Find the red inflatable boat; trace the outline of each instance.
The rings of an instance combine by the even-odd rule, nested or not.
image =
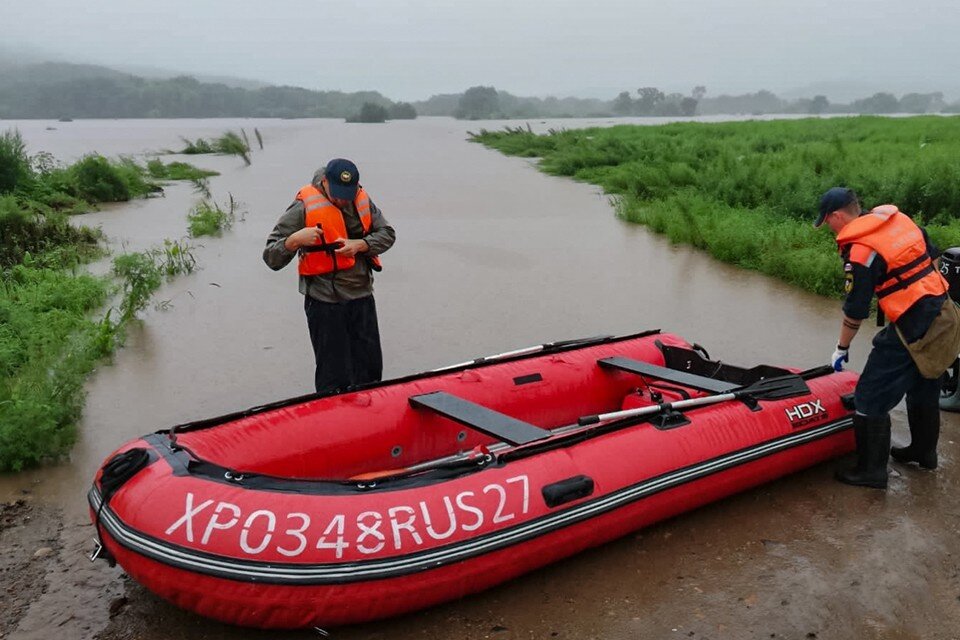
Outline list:
[[[649,524],[852,450],[850,398],[857,375],[824,367],[804,372],[763,365],[747,369],[711,360],[701,347],[655,331],[624,337],[599,337],[526,349],[332,395],[302,397],[157,432],[125,445],[103,465],[88,496],[102,546],[97,553],[118,563],[139,583],[182,608],[234,624],[280,628],[337,625],[391,616],[476,592]]]

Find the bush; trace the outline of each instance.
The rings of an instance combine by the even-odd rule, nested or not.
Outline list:
[[[131,190],[119,172],[114,169],[106,158],[98,155],[87,155],[72,167],[72,175],[77,195],[90,202],[113,202],[126,201],[131,198]]]
[[[21,263],[26,255],[44,256],[52,266],[67,267],[79,263],[84,257],[88,258],[97,254],[97,244],[102,235],[98,230],[70,225],[65,215],[54,212],[44,215],[29,208],[13,196],[0,196],[0,268],[7,268]]]
[[[0,135],[0,194],[10,193],[19,187],[23,187],[28,182],[32,175],[30,161],[26,153],[26,147],[18,130],[9,130]]]

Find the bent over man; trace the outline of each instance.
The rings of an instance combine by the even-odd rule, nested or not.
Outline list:
[[[380,271],[379,255],[389,249],[395,241],[395,232],[360,184],[358,168],[350,160],[336,158],[316,172],[311,183],[301,188],[268,237],[263,254],[264,261],[271,269],[280,270],[298,255],[299,289],[303,295],[308,327],[316,362],[315,387],[318,393],[328,393],[356,385],[380,380],[382,375],[382,353],[373,290],[373,271]]]
[[[892,322],[874,337],[873,346],[855,390],[856,412],[853,425],[856,441],[856,465],[851,469],[837,471],[836,479],[847,484],[879,488],[886,488],[888,451],[899,462],[915,462],[930,470],[937,466],[936,448],[939,436],[939,376],[945,370],[921,372],[910,350],[920,345],[945,305],[954,305],[947,297],[948,284],[933,264],[939,253],[924,231],[894,205],[883,205],[862,213],[857,195],[851,189],[834,187],[822,195],[815,227],[826,223],[834,234],[844,263],[846,296],[839,339],[830,362],[838,372],[848,360],[848,350],[862,322],[869,314],[872,297],[877,296],[879,309]],[[890,412],[900,401],[906,394],[911,443],[908,447],[890,449]]]

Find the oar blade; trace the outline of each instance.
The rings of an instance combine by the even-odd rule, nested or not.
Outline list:
[[[776,400],[806,395],[812,393],[803,378],[795,374],[767,378],[733,391],[738,397],[748,396],[757,400]]]

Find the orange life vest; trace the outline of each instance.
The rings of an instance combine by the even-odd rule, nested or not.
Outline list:
[[[837,234],[837,242],[842,252],[845,247],[850,246],[849,261],[869,266],[870,257],[874,251],[883,258],[887,266],[887,272],[884,281],[877,283],[875,290],[881,310],[891,321],[895,321],[922,297],[943,295],[948,291],[948,284],[932,263],[920,228],[894,205],[882,205],[850,222]]]
[[[296,199],[302,202],[305,210],[305,227],[313,227],[320,225],[323,232],[323,242],[332,243],[338,239],[349,238],[342,212],[322,194],[318,188],[310,184],[301,188],[297,194]],[[298,270],[300,274],[305,276],[320,275],[352,268],[356,262],[356,258],[343,256],[334,253],[333,248],[315,247],[300,247]],[[369,231],[371,224],[371,213],[369,197],[361,186],[353,202],[365,234]],[[378,257],[369,257],[373,269],[380,270],[380,262]]]

